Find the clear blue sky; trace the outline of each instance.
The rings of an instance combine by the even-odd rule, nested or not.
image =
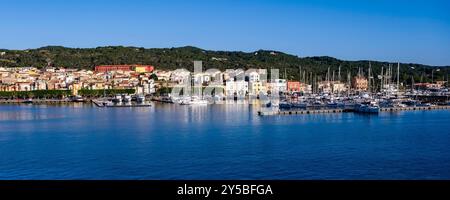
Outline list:
[[[355,60],[369,59],[387,61],[413,62],[436,65],[450,65],[450,2],[446,0],[366,0],[312,0],[308,1],[296,0],[193,0],[189,1],[179,0],[165,0],[155,1],[133,0],[124,1],[114,0],[0,0],[1,10],[0,48],[15,49],[34,48],[49,45],[59,45],[71,47],[92,47],[110,45],[116,45],[150,47],[174,47],[190,45],[213,50],[235,50],[251,52],[260,49],[268,49],[281,51],[301,56],[314,56],[327,55],[342,59]]]

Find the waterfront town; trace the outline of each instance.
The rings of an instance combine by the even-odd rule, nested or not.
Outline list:
[[[305,80],[306,72],[301,80],[292,80],[282,79],[287,75],[282,73],[273,78],[268,79],[269,73],[266,69],[230,69],[223,71],[214,69],[193,73],[185,69],[177,69],[172,71],[160,70],[150,65],[109,65],[97,66],[91,70],[48,67],[41,69],[31,67],[13,68],[0,68],[0,97],[3,102],[20,102],[31,103],[35,101],[91,101],[99,106],[116,105],[121,102],[145,102],[147,98],[157,101],[187,105],[205,104],[230,99],[238,100],[254,98],[261,99],[265,96],[278,98],[282,100],[274,103],[269,97],[263,105],[270,107],[276,107],[282,110],[287,109],[315,107],[338,107],[353,106],[357,103],[366,102],[365,109],[372,113],[371,108],[417,106],[448,105],[449,92],[446,81],[435,81],[431,83],[416,83],[410,87],[399,82],[399,63],[398,68],[391,66],[375,79],[370,70],[360,68],[358,74],[351,76],[351,74],[341,75],[341,72],[327,72],[324,80],[313,79]],[[213,88],[210,93],[196,93],[187,97],[172,96],[171,91],[180,86],[199,86],[204,89],[209,87]],[[19,94],[34,91],[66,91],[55,97],[49,96],[51,100],[37,96],[30,95],[26,96]],[[97,91],[96,95],[85,91]],[[109,91],[120,91],[115,93]]]

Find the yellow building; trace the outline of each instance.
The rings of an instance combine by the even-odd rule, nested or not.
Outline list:
[[[71,92],[73,96],[77,96],[78,95],[78,91],[82,89],[82,88],[81,84],[77,83],[73,83],[72,85]]]
[[[263,82],[250,82],[249,85],[249,93],[252,95],[259,95],[262,91],[262,93],[266,93],[266,87],[261,83]]]
[[[149,65],[147,66],[139,65],[134,67],[134,71],[138,73],[148,73],[153,72],[154,68],[154,67]]]

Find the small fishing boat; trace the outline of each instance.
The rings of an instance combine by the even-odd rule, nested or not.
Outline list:
[[[431,107],[431,104],[429,103],[420,103],[415,106],[419,107]]]
[[[288,102],[284,101],[279,103],[279,108],[282,109],[291,109],[292,108],[292,104]]]
[[[301,109],[306,108],[307,108],[308,104],[306,103],[300,102],[296,102],[298,103],[292,103],[292,107],[295,108],[303,108]]]
[[[131,102],[132,99],[130,95],[122,95],[122,101],[126,103]]]
[[[161,102],[164,103],[168,103],[172,104],[175,103],[175,99],[171,97],[167,96],[163,96],[162,98],[156,100]]]
[[[71,99],[72,102],[85,102],[86,101],[82,96],[76,95],[77,96],[73,96]]]
[[[173,98],[172,101],[173,102],[174,102],[181,105],[183,103],[189,102],[191,101],[191,97],[181,97],[177,98]]]
[[[372,102],[370,103],[366,103],[356,104],[355,108],[355,112],[359,113],[374,114],[378,114],[380,110],[380,107]]]
[[[313,107],[321,107],[325,105],[320,101],[316,101],[313,103]]]
[[[33,99],[31,98],[29,98],[21,102],[27,104],[32,104],[33,103]]]
[[[181,105],[207,105],[209,101],[201,99],[197,97],[193,97],[189,100],[182,100],[180,104]]]
[[[263,105],[268,108],[279,107],[279,104],[275,103],[271,101],[270,101],[267,103]]]
[[[338,103],[334,102],[328,102],[327,105],[327,107],[332,108],[337,108],[338,107]]]
[[[136,97],[136,101],[139,103],[141,103],[145,102],[145,96],[143,95],[139,95]]]
[[[116,95],[112,101],[115,103],[119,103],[122,102],[122,96],[120,95]]]
[[[104,101],[100,102],[101,104],[99,105],[102,105],[104,107],[109,107],[114,106],[114,103],[110,101]]]

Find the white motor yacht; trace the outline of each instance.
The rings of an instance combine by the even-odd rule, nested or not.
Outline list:
[[[112,101],[115,103],[119,103],[122,102],[122,96],[120,95],[116,95]]]
[[[182,100],[180,104],[183,105],[207,105],[208,103],[208,101],[206,100],[201,99],[197,97],[193,97],[189,100]]]
[[[132,97],[129,95],[123,95],[122,98],[123,98],[123,102],[127,103],[130,102],[131,102]]]
[[[145,102],[145,96],[143,95],[139,95],[136,97],[136,101],[139,103],[141,103]]]

